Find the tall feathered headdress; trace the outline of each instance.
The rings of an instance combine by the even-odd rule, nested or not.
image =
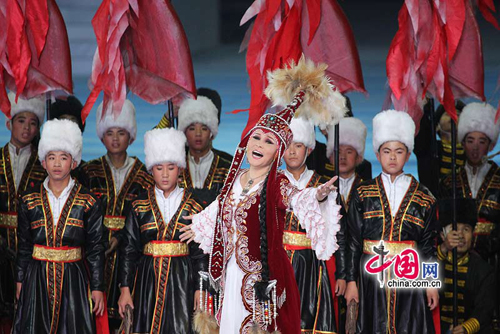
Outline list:
[[[250,80],[251,98],[248,121],[242,137],[255,125],[269,106],[269,100],[264,91],[268,84],[267,72],[281,68],[292,61],[298,62],[302,54],[316,63],[322,63],[327,65],[326,73],[340,93],[354,91],[365,92],[364,84],[358,52],[352,30],[346,16],[336,0],[255,0],[245,13],[240,24],[243,25],[254,17],[255,18],[248,30],[242,45],[242,49],[247,48],[246,65]],[[336,41],[330,43],[324,41]]]

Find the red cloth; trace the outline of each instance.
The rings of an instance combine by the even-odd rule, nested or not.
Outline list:
[[[334,297],[333,300],[334,311],[336,323],[336,327],[338,331],[339,332],[343,332],[339,327],[339,298],[336,293],[336,279],[335,275],[336,269],[336,262],[335,255],[333,255],[329,260],[325,261],[327,271],[330,281],[331,290]]]
[[[99,316],[96,316],[96,333],[99,334],[110,334],[109,329],[108,315],[107,302],[106,294],[104,292],[104,310],[103,315]]]
[[[468,0],[452,0],[444,2],[437,2],[429,0],[407,0],[403,5],[399,13],[399,28],[391,44],[386,63],[388,80],[391,91],[391,99],[395,109],[408,112],[418,126],[422,115],[422,110],[425,94],[429,93],[445,106],[445,110],[456,120],[455,99],[463,97],[473,97],[484,100],[484,68],[480,34],[471,4]]]
[[[342,93],[353,91],[365,92],[358,52],[351,29],[343,11],[335,0],[256,0],[249,8],[242,19],[242,25],[256,15],[248,42],[246,62],[250,80],[251,100],[247,125],[243,132],[242,137],[256,124],[262,114],[264,114],[269,105],[269,101],[263,92],[267,85],[267,71],[276,69],[293,61],[297,62],[302,54],[316,62],[328,64],[327,74]],[[335,40],[335,43],[325,43],[324,40]]]
[[[440,310],[439,303],[434,310],[432,312],[432,316],[435,330],[435,334],[441,334],[441,329],[440,314]]]
[[[190,51],[186,35],[170,1],[162,0],[139,1],[135,0],[104,0],[92,20],[97,40],[98,48],[94,57],[92,76],[93,89],[82,111],[82,119],[85,120],[101,91],[104,91],[104,112],[108,105],[111,101],[113,113],[117,116],[121,111],[124,101],[129,90],[151,104],[163,103],[171,99],[177,104],[186,97],[196,97],[196,91]]]
[[[27,99],[48,92],[56,90],[62,90],[72,94],[72,81],[71,62],[68,38],[63,18],[54,0],[30,0],[28,6],[23,0],[5,0],[0,3],[0,12],[7,13],[5,17],[0,14],[0,64],[0,106],[7,117],[10,117],[10,105],[6,93],[6,88],[16,91],[17,95]]]

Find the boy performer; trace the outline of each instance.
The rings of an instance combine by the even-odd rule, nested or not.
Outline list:
[[[500,266],[499,261],[500,251],[500,168],[496,163],[488,159],[487,154],[493,149],[497,142],[500,130],[500,124],[494,122],[496,111],[494,107],[485,103],[471,103],[465,106],[459,119],[457,140],[462,143],[465,151],[466,161],[465,166],[458,171],[456,187],[457,197],[470,198],[475,199],[477,207],[477,223],[475,227],[472,247],[480,256],[494,267],[497,280],[500,274]],[[442,182],[441,191],[442,197],[450,197],[452,190],[451,175]],[[499,326],[499,302],[500,298],[497,294],[494,318],[495,326]]]
[[[125,241],[121,245],[122,261],[120,265],[120,279],[121,293],[119,303],[120,315],[124,315],[127,304],[133,308],[133,316],[132,333],[167,333],[186,334],[191,333],[191,322],[193,313],[202,297],[198,289],[201,280],[199,271],[206,271],[208,266],[208,258],[196,243],[187,244],[179,241],[180,229],[191,222],[183,218],[201,211],[202,207],[193,197],[192,190],[178,187],[178,176],[186,166],[185,153],[186,136],[181,132],[171,128],[147,131],[144,139],[145,143],[146,165],[153,176],[156,185],[142,194],[133,202],[131,210],[128,214],[124,231]]]
[[[186,167],[180,175],[180,182],[181,186],[186,188],[209,189],[214,191],[215,195],[219,193],[230,167],[231,161],[225,159],[215,152],[212,147],[212,141],[217,136],[218,130],[218,111],[214,104],[209,98],[200,95],[196,100],[190,99],[184,100],[180,106],[178,116],[178,129],[186,134],[188,149],[186,157]]]
[[[356,172],[356,167],[363,162],[364,158],[365,145],[367,133],[367,129],[361,120],[353,117],[341,119],[339,123],[340,130],[339,139],[339,191],[346,211],[348,211],[351,196],[358,184],[363,181],[362,177]],[[326,155],[332,165],[335,165],[334,144],[335,146],[335,127],[331,126],[328,130],[327,154]]]
[[[111,328],[118,328],[120,321],[117,305],[119,295],[118,278],[118,264],[121,256],[116,250],[121,239],[119,231],[125,226],[125,219],[132,203],[140,193],[151,186],[153,182],[143,163],[138,158],[128,156],[127,149],[135,140],[137,131],[135,113],[135,108],[131,101],[125,100],[122,111],[116,120],[110,111],[102,118],[103,106],[102,102],[97,109],[97,133],[107,150],[106,155],[88,162],[81,167],[80,180],[90,191],[100,198],[103,208],[106,238],[109,244],[105,266],[105,276],[107,304]]]
[[[335,261],[333,267],[327,268],[326,262],[318,260],[315,253],[311,247],[311,241],[306,235],[306,230],[302,228],[297,217],[292,211],[287,211],[283,241],[284,247],[291,262],[299,290],[301,309],[301,327],[303,333],[337,333],[334,305],[335,300],[334,289],[343,290],[338,293],[342,295],[345,288],[345,279],[339,274],[344,272],[345,258],[345,242],[341,235],[341,231],[337,232],[337,241],[340,247],[335,254],[338,259],[335,273],[327,270],[335,270]],[[314,127],[310,122],[300,118],[293,118],[289,125],[293,135],[292,142],[285,152],[284,157],[286,168],[284,172],[291,184],[301,190],[307,187],[317,187],[329,180],[315,172],[307,168],[306,163],[307,156],[314,150],[316,141]],[[339,280],[331,283],[330,277],[335,278],[334,273]]]
[[[438,304],[438,293],[436,289],[418,290],[399,290],[382,287],[376,277],[365,272],[364,266],[367,259],[375,256],[375,249],[383,240],[386,251],[392,256],[398,255],[403,248],[412,248],[418,250],[422,260],[434,259],[436,236],[434,210],[435,199],[427,189],[418,183],[414,177],[403,173],[403,169],[411,154],[414,144],[415,124],[407,113],[391,110],[377,114],[373,121],[373,148],[382,167],[382,173],[374,179],[361,183],[354,192],[350,203],[348,215],[348,246],[347,275],[348,287],[345,295],[348,305],[352,300],[359,301],[359,310],[356,333],[435,333],[431,312]],[[394,278],[391,270],[385,270],[385,280]]]
[[[16,104],[15,93],[11,92],[8,95],[11,105],[11,119],[6,119],[6,126],[11,132],[10,140],[0,151],[0,251],[4,256],[0,256],[0,290],[0,333],[10,333],[10,329],[14,311],[15,293],[14,259],[17,252],[17,207],[19,194],[25,191],[29,186],[43,181],[46,174],[37,157],[37,149],[33,141],[39,134],[39,130],[45,116],[45,101],[41,98],[34,98],[26,100],[19,97]]]
[[[441,332],[457,334],[493,333],[491,325],[495,300],[494,292],[498,287],[498,281],[495,281],[494,269],[475,252],[472,250],[473,232],[477,222],[477,209],[475,201],[469,198],[458,198],[456,202],[457,231],[452,231],[452,199],[443,199],[439,201],[439,219],[442,227],[441,238],[443,242],[438,248],[438,259],[440,263],[441,279],[444,283],[444,287],[440,291],[440,304]],[[452,251],[457,247],[458,263],[457,283],[458,287],[457,295],[458,309],[458,326],[453,329],[453,270]]]
[[[102,315],[104,308],[104,279],[103,274],[105,241],[103,235],[102,215],[99,200],[70,175],[71,170],[77,167],[81,160],[82,144],[81,132],[76,124],[68,120],[52,120],[45,124],[39,146],[38,155],[48,175],[44,182],[31,188],[22,195],[19,207],[18,228],[19,248],[16,264],[18,305],[13,330],[13,334],[58,333],[68,333],[76,331],[80,333],[91,334],[96,332],[95,317]]]

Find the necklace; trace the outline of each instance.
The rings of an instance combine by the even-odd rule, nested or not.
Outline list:
[[[249,179],[247,182],[246,186],[243,188],[242,193],[244,195],[246,195],[248,193],[255,181],[256,180],[267,174],[269,171],[269,170],[264,173],[256,177],[252,178],[250,177],[250,173],[249,175]]]

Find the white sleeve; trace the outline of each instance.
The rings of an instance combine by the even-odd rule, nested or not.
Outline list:
[[[207,207],[202,211],[195,215],[190,226],[195,235],[194,241],[200,244],[200,248],[207,254],[210,253],[211,245],[217,217],[218,207],[218,199],[216,199]]]
[[[299,220],[301,225],[306,231],[306,235],[311,241],[312,248],[315,252],[318,259],[323,260],[328,260],[339,247],[337,243],[336,235],[340,228],[340,221],[341,217],[340,212],[341,206],[336,203],[337,191],[331,192],[326,201],[319,203],[316,197],[318,188],[306,188],[294,194],[293,194],[290,203],[294,213]]]

